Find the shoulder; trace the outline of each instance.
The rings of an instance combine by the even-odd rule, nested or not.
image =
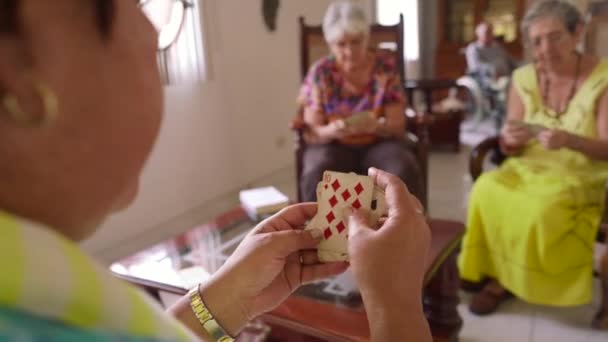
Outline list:
[[[395,52],[388,50],[377,49],[375,50],[371,50],[372,55],[373,54],[375,62],[375,68],[377,71],[390,72],[397,73],[398,69],[396,54]]]
[[[608,92],[608,58],[601,58],[593,56],[586,56],[583,61],[587,66],[583,73],[587,75],[587,79],[591,86],[587,89],[591,97],[600,97],[602,105],[606,105],[606,95]]]
[[[535,64],[530,63],[519,67],[513,71],[512,77],[514,82],[525,82],[531,80],[536,75],[536,71],[534,65]]]
[[[335,58],[330,55],[323,57],[319,59],[314,63],[310,67],[306,78],[316,82],[321,78],[329,74],[335,66]]]
[[[534,64],[530,63],[522,66],[514,70],[512,74],[512,85],[513,89],[517,90],[517,95],[525,97],[530,97],[534,92],[538,91],[537,82],[536,70]]]
[[[591,56],[590,58],[589,56],[589,63],[591,64],[590,68],[590,72],[594,72],[594,71],[600,75],[600,77],[605,78],[608,74],[608,58],[603,58],[595,57]]]
[[[93,330],[77,328],[57,321],[38,316],[22,311],[4,308],[0,307],[0,340],[29,342],[48,341],[95,341],[99,342],[112,341],[135,342],[162,342],[161,340],[150,338],[136,337]]]

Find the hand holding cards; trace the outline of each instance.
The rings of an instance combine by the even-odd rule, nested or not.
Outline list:
[[[317,213],[307,225],[305,229],[322,229],[324,238],[318,247],[319,260],[324,262],[348,260],[347,245],[348,232],[347,223],[344,219],[345,210],[349,208],[356,210],[365,209],[370,213],[370,223],[373,227],[383,215],[387,215],[387,206],[384,191],[380,188],[375,186],[372,177],[330,171],[326,171],[321,182],[317,185]]]
[[[368,111],[361,111],[363,112],[358,112],[348,117],[343,120],[347,128],[348,127],[357,126],[362,124],[371,118],[373,118],[373,113]]]
[[[516,127],[525,129],[529,131],[529,132],[532,136],[536,136],[541,132],[548,129],[548,128],[542,125],[538,124],[527,123],[527,122],[519,120],[508,120],[507,123]]]

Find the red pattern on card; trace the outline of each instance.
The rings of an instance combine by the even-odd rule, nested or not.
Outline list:
[[[326,216],[326,218],[328,222],[329,223],[330,223],[336,218],[334,214],[330,211]]]
[[[330,207],[334,207],[338,204],[338,200],[335,195],[333,196],[329,199],[329,204],[332,206]]]
[[[362,194],[360,193],[364,191],[364,189],[363,185],[359,182],[355,187],[354,190],[356,191],[357,195]]]
[[[338,229],[338,233],[342,233],[346,228],[346,227],[342,221],[340,221],[336,226],[337,231]]]
[[[341,186],[340,182],[336,179],[331,185],[334,191],[337,191],[340,187]]]
[[[356,209],[360,209],[361,208],[361,204],[358,199],[356,200],[352,203],[352,207]]]
[[[330,228],[329,227],[324,230],[324,236],[326,240],[330,238],[332,236],[332,232]]]
[[[341,193],[341,195],[344,201],[347,201],[351,196],[351,194],[347,188],[346,190]]]

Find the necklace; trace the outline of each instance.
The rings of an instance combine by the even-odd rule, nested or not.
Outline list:
[[[553,118],[560,118],[568,109],[571,101],[575,93],[580,71],[581,59],[581,55],[576,51],[577,61],[575,75],[572,85],[569,92],[566,104],[563,108],[554,111],[555,115],[550,114],[550,111],[548,111],[548,97],[550,86],[550,81],[548,76],[542,71],[544,79],[543,104],[544,109],[543,112],[546,115]]]

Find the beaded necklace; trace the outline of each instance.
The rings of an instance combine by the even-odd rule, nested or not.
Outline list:
[[[580,72],[581,60],[581,55],[575,51],[577,57],[577,61],[575,75],[573,82],[568,95],[568,99],[565,106],[558,110],[554,110],[555,114],[553,116],[548,109],[548,97],[550,86],[550,81],[548,77],[541,68],[541,73],[544,78],[544,89],[542,97],[543,97],[543,108],[542,113],[554,119],[558,119],[567,112],[571,101],[575,93],[578,80]]]

